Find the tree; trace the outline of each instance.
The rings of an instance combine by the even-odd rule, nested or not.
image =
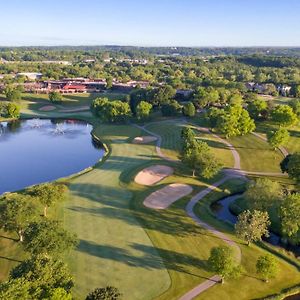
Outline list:
[[[276,123],[277,123],[281,126],[290,126],[294,124],[295,124],[298,119],[296,114],[294,113],[292,108],[290,106],[286,105],[279,105],[275,107],[275,108],[271,113],[272,120]]]
[[[298,117],[300,117],[300,100],[298,99],[293,99],[289,102],[289,106],[293,109],[293,111]]]
[[[97,98],[92,102],[91,106],[91,110],[94,114],[95,115],[99,117],[101,121],[106,122],[114,123],[118,122],[119,123],[124,123],[132,116],[129,104],[121,101],[119,100],[109,101],[108,98]]]
[[[221,276],[222,284],[224,281],[224,279],[238,276],[240,272],[240,270],[239,266],[235,264],[234,259],[233,253],[232,249],[227,246],[218,246],[220,247],[215,247],[211,249],[210,257],[209,258],[208,263],[213,272],[215,272],[219,275]]]
[[[251,242],[260,241],[262,238],[262,236],[269,236],[268,227],[270,224],[268,213],[256,210],[251,211],[247,210],[239,214],[237,223],[235,225],[235,229],[237,236],[246,241],[248,246],[249,246]]]
[[[185,128],[182,132],[183,145],[181,158],[183,163],[185,164],[193,170],[193,178],[196,172],[201,176],[205,178],[211,178],[217,174],[220,170],[222,168],[222,164],[218,161],[210,151],[209,147],[206,142],[201,141],[197,141],[193,132],[190,128]]]
[[[233,136],[244,135],[255,130],[255,123],[250,117],[247,111],[243,109],[241,105],[231,105],[225,109],[218,119],[216,128],[222,133],[225,134],[226,138]]]
[[[203,108],[210,105],[215,103],[218,102],[220,96],[218,90],[215,89],[211,87],[207,88],[202,87],[198,87],[193,96],[195,105],[198,107]]]
[[[36,211],[37,213],[36,207],[33,203],[31,197],[14,193],[12,194],[8,194],[4,196],[0,199],[0,216],[1,214],[0,223],[0,227],[7,231],[11,232],[15,232],[18,234],[20,242],[23,242],[23,236],[25,228],[37,217]]]
[[[14,279],[16,280],[11,279],[5,282],[0,283],[0,299],[10,300],[23,299],[33,300],[35,299],[31,297],[29,290],[30,286],[30,283],[22,278],[20,279]]]
[[[292,85],[291,93],[294,97],[299,98],[300,98],[300,85],[294,85],[293,87]]]
[[[267,132],[267,139],[269,144],[274,150],[287,143],[287,142],[289,138],[289,131],[284,128],[279,128],[279,129],[275,131],[271,131]]]
[[[74,284],[72,277],[66,265],[62,261],[41,255],[39,255],[30,258],[22,262],[18,265],[11,271],[9,280],[11,281],[20,280],[25,283],[29,285],[28,292],[31,298],[28,299],[48,299],[55,294],[53,290],[60,288],[64,290],[69,294]]]
[[[47,208],[58,202],[62,202],[65,198],[65,193],[66,195],[67,188],[65,185],[59,184],[46,183],[44,184],[37,185],[30,189],[29,192],[32,196],[37,198],[44,207],[44,215],[46,218],[47,214]]]
[[[4,93],[7,99],[7,100],[12,101],[17,101],[21,99],[21,91],[18,87],[14,87],[10,85],[7,85],[4,90]]]
[[[266,115],[266,113],[268,106],[267,107],[267,102],[261,99],[255,99],[255,100],[249,103],[247,108],[249,113],[251,117],[257,120],[261,118]]]
[[[138,120],[144,120],[148,118],[149,118],[150,112],[152,108],[152,105],[149,103],[145,101],[142,101],[137,105],[136,110],[136,115]]]
[[[171,100],[168,102],[163,104],[161,108],[162,115],[165,116],[175,116],[181,112],[182,106],[175,100]]]
[[[281,222],[281,226],[283,234],[289,237],[297,236],[300,230],[300,193],[295,193],[297,194],[292,194],[287,196],[282,203],[279,210],[279,214]]]
[[[62,94],[56,91],[52,91],[54,92],[50,92],[48,96],[49,96],[49,100],[54,103],[57,103],[62,102],[63,99]]]
[[[275,278],[278,272],[278,266],[277,262],[273,256],[269,254],[261,256],[257,259],[256,267],[257,273],[261,275],[262,276],[264,281],[267,282],[271,278]]]
[[[18,104],[9,102],[8,103],[2,102],[0,102],[0,116],[7,118],[19,118],[20,114],[20,107]]]
[[[244,197],[247,202],[249,207],[256,210],[266,211],[276,204],[282,196],[282,191],[281,187],[279,183],[265,178],[259,178],[259,179],[252,181],[248,184],[246,192],[244,193]]]
[[[24,232],[24,249],[34,255],[40,254],[42,253],[46,255],[57,256],[62,255],[69,251],[76,246],[77,240],[75,235],[71,234],[62,227],[58,221],[46,219],[40,222],[34,222],[30,223]]]
[[[221,117],[225,115],[225,111],[222,109],[220,109],[213,107],[211,108],[210,108],[206,114],[206,118],[208,119],[210,126],[210,128],[214,128],[217,127],[218,121],[219,121]]]
[[[175,96],[176,92],[176,91],[172,86],[168,85],[164,85],[164,86],[159,87],[155,93],[153,99],[153,105],[156,106],[160,107],[162,105],[170,102],[170,100],[173,100]]]
[[[194,104],[191,102],[189,102],[183,106],[183,114],[186,116],[191,117],[195,116],[195,112],[196,112]]]
[[[91,294],[90,292],[86,298],[86,300],[115,300],[120,299],[122,295],[117,288],[109,286],[108,286],[104,288],[98,288],[91,292]]]
[[[283,172],[287,172],[290,178],[294,179],[299,182],[300,180],[300,152],[296,152],[296,153],[289,155],[282,161],[280,165]]]
[[[109,75],[106,79],[106,89],[111,89],[113,86],[113,78],[110,76]]]

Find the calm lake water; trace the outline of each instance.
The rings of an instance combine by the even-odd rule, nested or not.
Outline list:
[[[75,173],[95,164],[104,154],[104,150],[99,147],[93,142],[90,133],[93,127],[85,122],[70,120],[44,120],[35,119],[31,120],[27,120],[8,122],[0,122],[0,194],[9,191],[14,191],[35,184],[53,180]]]

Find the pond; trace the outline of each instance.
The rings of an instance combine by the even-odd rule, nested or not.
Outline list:
[[[234,224],[237,222],[237,216],[232,213],[230,209],[230,205],[235,202],[238,198],[241,198],[243,194],[242,193],[238,193],[238,194],[231,195],[220,200],[216,202],[211,205],[211,209],[215,215],[218,219],[229,223]],[[281,241],[281,237],[273,232],[269,232],[269,237],[264,237],[263,240],[275,246],[281,247],[285,249],[294,253],[297,258],[300,254],[300,247],[298,246],[293,246],[289,244],[283,243]]]
[[[5,192],[18,190],[34,184],[50,181],[76,173],[94,164],[104,156],[104,150],[92,138],[91,134],[92,126],[86,122],[71,120],[65,120],[49,119],[47,120],[35,119],[29,120],[21,120],[9,122],[0,122],[0,194]]]

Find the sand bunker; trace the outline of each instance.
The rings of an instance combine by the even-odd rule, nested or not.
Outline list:
[[[142,136],[138,137],[135,137],[133,141],[133,143],[139,144],[143,144],[152,142],[157,140],[157,137],[151,136]]]
[[[175,183],[167,186],[159,190],[152,193],[144,200],[143,204],[147,207],[157,209],[164,209],[168,208],[171,204],[185,196],[191,193],[193,189],[191,186],[184,184]]]
[[[52,111],[56,109],[56,107],[51,105],[46,105],[48,106],[44,106],[38,109],[41,111]]]
[[[141,185],[144,185],[149,186],[154,184],[160,181],[173,173],[173,168],[163,165],[155,165],[144,169],[137,174],[135,178],[135,182]]]

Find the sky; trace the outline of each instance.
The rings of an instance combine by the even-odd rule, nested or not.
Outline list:
[[[0,28],[0,46],[63,45],[122,45],[145,46],[286,46],[300,46],[300,0],[147,0],[17,0],[0,0],[1,7]]]

